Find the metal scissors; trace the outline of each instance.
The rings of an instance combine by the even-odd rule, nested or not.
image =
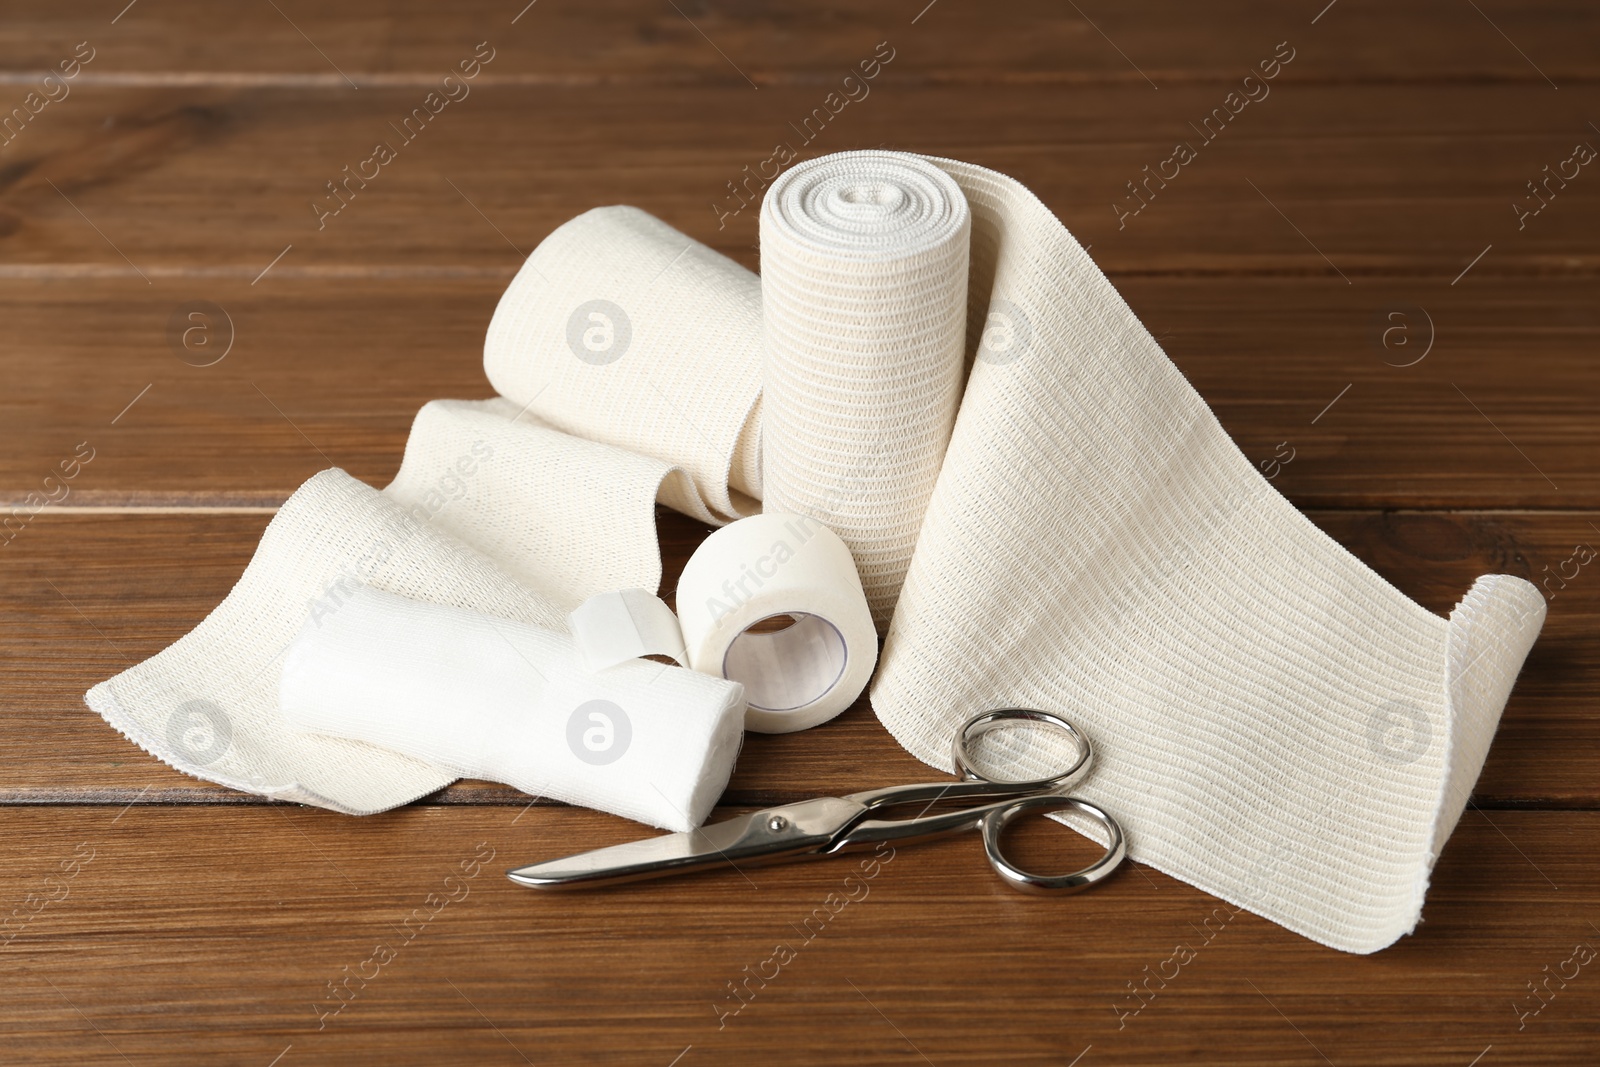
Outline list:
[[[1061,715],[1032,709],[1004,708],[984,712],[970,719],[956,735],[951,748],[958,781],[894,786],[767,809],[698,829],[608,847],[508,871],[509,879],[521,885],[544,889],[584,888],[666,876],[730,864],[779,863],[871,848],[881,842],[908,843],[979,827],[991,867],[1008,883],[1023,891],[1071,893],[1087,889],[1111,874],[1125,857],[1125,840],[1117,820],[1096,805],[1066,794],[1090,769],[1093,753],[1088,739]],[[1001,850],[1001,836],[1007,824],[1025,812],[1066,809],[1078,811],[1101,824],[1109,841],[1103,855],[1091,865],[1070,874],[1044,875],[1028,872],[1011,862]],[[1044,725],[1065,732],[1076,745],[1076,759],[1053,777],[1028,781],[1008,781],[989,778],[974,768],[968,745],[996,726],[1018,722]],[[876,818],[881,811],[914,804],[924,805],[915,817],[896,819]],[[924,814],[931,806],[949,800],[977,800],[983,803],[937,814]]]

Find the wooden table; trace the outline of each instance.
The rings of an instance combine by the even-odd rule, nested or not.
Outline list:
[[[0,540],[0,906],[0,1059],[31,1063],[899,1064],[1593,1064],[1600,1046],[1600,963],[1571,973],[1576,945],[1600,946],[1599,567],[1574,562],[1600,540],[1598,169],[1573,162],[1575,145],[1599,146],[1600,10],[1575,0],[1520,7],[1504,0],[1175,4],[646,0],[349,3],[75,0],[5,7],[0,152],[0,498],[12,519]],[[359,820],[239,794],[178,774],[126,742],[81,703],[83,690],[186,633],[228,592],[275,507],[309,474],[333,464],[380,486],[395,472],[413,413],[429,398],[487,396],[479,345],[497,297],[526,253],[554,226],[593,205],[631,202],[755,268],[756,219],[727,189],[784,141],[808,155],[876,145],[963,158],[1011,173],[1033,188],[1086,245],[1253,460],[1281,459],[1274,483],[1340,542],[1429,609],[1446,613],[1478,573],[1503,570],[1545,584],[1550,610],[1467,813],[1438,866],[1419,932],[1371,958],[1338,954],[1136,864],[1098,892],[1058,901],[1004,889],[970,838],[904,849],[810,940],[800,932],[854,865],[814,863],[594,895],[538,896],[507,883],[503,866],[640,834],[638,825],[467,781],[399,811]],[[930,773],[894,745],[864,702],[823,729],[749,740],[722,814],[808,795],[916,780]],[[331,216],[327,189],[473,53],[492,54],[470,88]],[[1274,54],[1293,58],[1173,179],[1130,190]],[[889,52],[864,96],[799,132],[859,61]],[[665,519],[668,585],[705,528]],[[174,313],[227,355],[210,366],[174,338]],[[1067,861],[1072,844],[1042,831],[1023,843],[1042,860]],[[794,952],[775,978],[742,984],[782,943]]]

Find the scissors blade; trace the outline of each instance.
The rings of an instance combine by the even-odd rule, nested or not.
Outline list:
[[[867,813],[864,805],[841,798],[822,798],[760,811],[698,829],[599,849],[507,871],[509,879],[521,885],[545,889],[590,887],[658,877],[727,864],[772,862],[827,853],[838,834]]]

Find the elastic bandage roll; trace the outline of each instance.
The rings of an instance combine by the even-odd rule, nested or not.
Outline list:
[[[862,152],[821,158],[797,165],[773,183],[762,204],[761,222],[764,358],[763,474],[766,510],[804,514],[821,521],[843,539],[853,556],[877,626],[886,627],[917,541],[922,518],[949,440],[961,389],[971,215],[957,183],[921,158],[900,153]]]

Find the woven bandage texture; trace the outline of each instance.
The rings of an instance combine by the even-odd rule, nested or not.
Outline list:
[[[1460,815],[1515,677],[1544,619],[1544,600],[1530,583],[1501,574],[1480,578],[1447,621],[1419,607],[1319,530],[1264,480],[1077,242],[1040,201],[1013,179],[966,163],[932,160],[959,185],[973,215],[968,299],[974,357],[962,404],[886,641],[871,699],[880,720],[919,759],[950,770],[950,739],[964,718],[988,706],[1021,705],[1057,710],[1083,725],[1097,746],[1096,770],[1081,792],[1123,820],[1132,857],[1332,947],[1370,953],[1415,928],[1434,861]],[[1045,734],[1010,758],[1007,777],[1040,778],[1069,755]]]
[[[952,178],[919,157],[889,152],[858,152],[814,160],[792,167],[769,188],[761,212],[761,257],[765,340],[763,431],[765,503],[768,510],[809,515],[833,529],[850,549],[879,630],[886,628],[917,543],[918,532],[954,424],[963,371],[970,223],[967,203]]]

